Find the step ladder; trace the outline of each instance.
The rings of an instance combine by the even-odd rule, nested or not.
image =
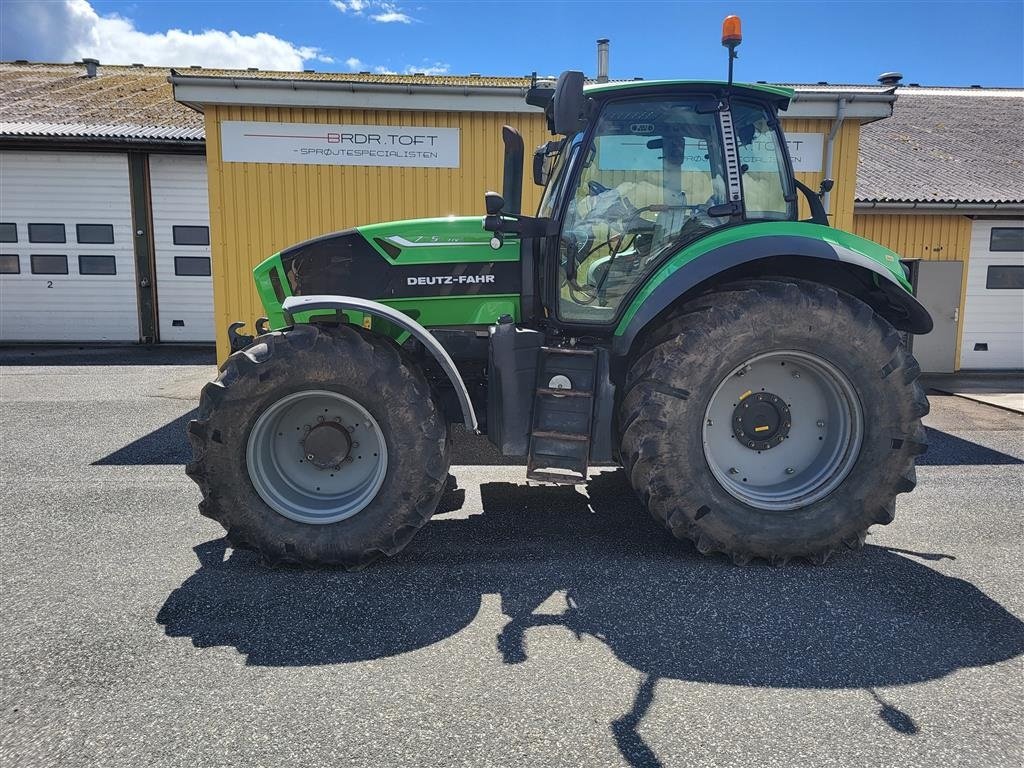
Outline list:
[[[553,347],[541,347],[538,354],[537,378],[533,406],[527,469],[527,479],[550,483],[577,484],[586,482],[591,443],[591,436],[596,380],[597,350]]]

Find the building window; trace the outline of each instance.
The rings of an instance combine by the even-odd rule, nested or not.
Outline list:
[[[0,274],[20,274],[20,260],[18,255],[14,254],[2,254],[0,257]]]
[[[66,255],[31,255],[31,272],[34,274],[68,274],[68,263]]]
[[[79,255],[79,274],[84,275],[116,275],[116,261],[114,255]]]
[[[18,242],[16,223],[0,223],[0,242],[9,243],[14,243]]]
[[[175,275],[180,276],[211,276],[211,267],[210,258],[204,257],[176,256],[174,260],[175,264]]]
[[[206,246],[210,245],[209,232],[208,226],[196,226],[176,225],[172,227],[173,241],[174,245],[202,246]]]
[[[54,223],[29,223],[28,227],[29,241],[35,243],[66,243],[66,238],[64,224]]]
[[[114,244],[113,224],[76,224],[77,242],[81,244]]]
[[[1024,251],[1024,227],[992,227],[990,237],[990,245],[989,250],[993,252],[1008,252]]]
[[[992,265],[987,268],[986,283],[986,289],[1024,289],[1024,265]]]

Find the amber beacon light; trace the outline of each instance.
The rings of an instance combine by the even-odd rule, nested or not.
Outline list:
[[[732,48],[738,45],[742,42],[741,21],[739,17],[735,15],[729,15],[724,19],[722,29],[722,44],[727,47]]]
[[[736,15],[729,15],[724,19],[722,29],[722,45],[729,49],[728,73],[728,82],[731,86],[733,79],[733,62],[736,57],[737,59],[736,48],[742,41],[741,24],[740,18]]]

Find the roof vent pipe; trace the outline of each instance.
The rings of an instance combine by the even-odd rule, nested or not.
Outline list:
[[[880,84],[884,86],[897,86],[900,84],[903,77],[902,73],[893,71],[894,72],[886,72],[879,75],[877,79]]]
[[[596,81],[599,83],[606,83],[609,79],[608,75],[609,67],[609,39],[603,38],[597,40],[597,74]]]
[[[97,77],[98,67],[100,63],[96,58],[83,58],[82,61],[86,68],[86,76],[89,78],[93,78]]]

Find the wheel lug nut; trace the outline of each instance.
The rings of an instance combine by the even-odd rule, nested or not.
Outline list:
[[[792,376],[795,379],[799,379],[800,377],[800,373],[797,371],[793,371]]]
[[[707,419],[706,424],[708,427],[713,426],[713,420],[711,419]]]
[[[729,474],[734,475],[738,474],[739,470],[735,467],[732,467],[728,470]]]
[[[322,416],[318,416],[317,421],[320,423],[324,422],[324,417]]]
[[[314,456],[313,454],[308,454],[307,453],[306,458],[309,461],[313,461],[315,457]]]
[[[308,432],[309,431],[311,430],[311,426],[307,424],[308,425],[304,425],[304,430]]]
[[[352,444],[352,448],[357,448],[359,447],[359,443],[357,442],[353,442]]]
[[[816,426],[819,428],[823,428],[825,425],[825,421],[821,419],[820,419],[816,421]]]
[[[787,467],[784,472],[788,475],[792,475],[795,474],[795,469],[791,467]]]

